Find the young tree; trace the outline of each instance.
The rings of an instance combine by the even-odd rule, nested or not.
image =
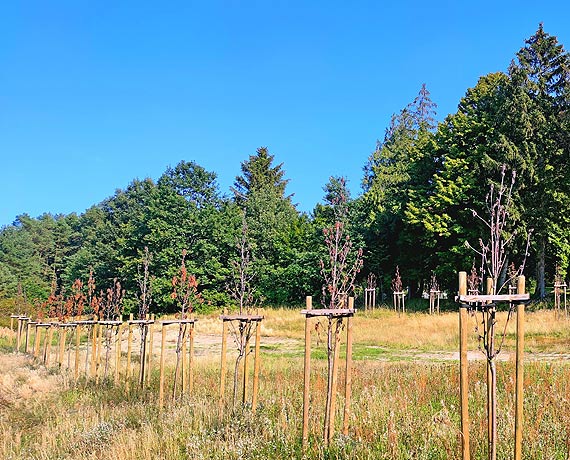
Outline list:
[[[228,284],[228,289],[231,297],[237,304],[239,308],[239,315],[250,315],[253,309],[256,305],[256,300],[252,283],[255,277],[255,272],[252,263],[251,250],[248,235],[248,226],[245,214],[243,214],[241,234],[236,239],[237,257],[231,260],[232,274]],[[255,332],[254,328],[260,326],[252,321],[247,321],[237,320],[237,327],[233,320],[229,322],[230,330],[237,348],[238,354],[235,362],[233,382],[233,404],[235,405],[237,401],[239,370],[241,361],[246,357],[247,349],[247,345]]]
[[[527,234],[526,250],[522,262],[518,268],[509,272],[510,278],[500,284],[499,280],[507,265],[509,254],[508,247],[514,239],[517,229],[512,229],[511,215],[513,190],[516,176],[513,171],[511,183],[505,184],[506,166],[502,165],[500,185],[496,189],[492,184],[486,200],[487,209],[486,216],[481,216],[477,211],[473,210],[473,216],[479,219],[485,226],[489,237],[487,241],[479,239],[479,250],[467,243],[468,247],[476,252],[481,258],[481,270],[479,274],[472,269],[472,290],[479,288],[474,283],[486,278],[491,280],[491,289],[487,294],[493,295],[498,294],[524,271],[531,232]],[[480,304],[480,320],[476,330],[478,334],[480,348],[487,360],[488,380],[488,399],[487,404],[488,408],[489,438],[488,459],[496,460],[497,416],[497,392],[496,359],[502,348],[506,334],[507,326],[514,309],[513,303],[510,305],[509,312],[501,335],[497,337],[496,330],[497,323],[496,316],[496,306],[494,302]],[[474,311],[476,315],[478,307],[476,306]]]
[[[356,276],[362,268],[362,250],[358,249],[353,259],[350,258],[353,247],[350,237],[346,231],[347,205],[348,196],[345,192],[344,180],[340,179],[334,193],[326,193],[334,212],[335,220],[334,225],[324,228],[323,233],[328,255],[326,259],[320,261],[321,273],[323,278],[322,299],[323,307],[331,309],[348,308],[348,297],[354,293],[354,284]],[[333,394],[333,379],[334,375],[333,360],[337,348],[340,342],[340,333],[344,327],[342,317],[336,317],[328,316],[327,329],[327,355],[328,365],[327,394],[324,427],[325,442],[329,442],[329,435],[328,428],[330,423]]]
[[[198,279],[193,275],[188,273],[186,266],[186,259],[187,251],[183,250],[179,275],[173,277],[172,282],[173,291],[171,295],[172,299],[176,301],[179,307],[179,318],[182,320],[187,319],[189,315],[193,312],[195,307],[203,301],[201,294],[198,291]],[[179,331],[177,341],[176,352],[177,358],[176,362],[173,392],[173,398],[175,398],[177,393],[177,386],[180,369],[180,364],[182,352],[182,344],[186,339],[187,327],[187,323],[181,322],[179,325]]]

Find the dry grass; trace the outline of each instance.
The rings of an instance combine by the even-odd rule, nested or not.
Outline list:
[[[264,310],[263,335],[263,352],[259,411],[254,416],[248,408],[226,408],[226,415],[220,419],[217,410],[219,375],[219,335],[222,327],[217,314],[200,317],[196,327],[201,353],[197,356],[194,393],[159,412],[157,405],[158,386],[156,368],[149,388],[142,390],[133,385],[130,394],[108,382],[97,385],[90,381],[72,385],[64,375],[44,369],[22,356],[0,353],[0,368],[3,372],[0,383],[0,458],[8,460],[33,459],[204,459],[326,459],[339,458],[362,459],[459,459],[458,368],[457,362],[383,362],[377,359],[360,359],[355,366],[353,378],[353,401],[349,436],[337,436],[328,450],[319,442],[326,389],[325,360],[313,360],[310,446],[304,454],[300,442],[302,407],[302,355],[291,351],[291,344],[301,344],[305,320],[298,310]],[[528,362],[525,367],[525,458],[542,459],[570,458],[570,364],[555,359],[551,362]],[[437,316],[415,313],[399,317],[391,311],[380,310],[368,314],[358,313],[354,323],[355,350],[376,346],[403,353],[412,350],[457,350],[457,313],[447,313]],[[527,348],[532,352],[549,354],[568,350],[570,324],[556,320],[552,311],[527,313]],[[511,361],[499,362],[499,459],[511,458],[514,417],[514,367]],[[474,459],[486,458],[485,389],[482,362],[470,365],[470,399],[472,450]],[[507,350],[513,346],[514,321],[509,328]],[[340,423],[343,401],[339,394],[338,419]],[[4,340],[11,340],[14,334],[4,330]],[[476,350],[476,339],[472,336],[471,349]],[[314,349],[324,349],[314,341]],[[345,380],[341,371],[339,385]]]

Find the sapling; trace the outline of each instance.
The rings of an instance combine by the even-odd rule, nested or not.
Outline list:
[[[516,278],[523,273],[529,246],[532,229],[527,233],[525,250],[522,264],[516,269],[508,270],[508,278],[499,286],[499,280],[506,267],[509,253],[509,247],[516,235],[517,230],[511,230],[510,226],[513,188],[515,183],[516,175],[513,171],[510,185],[505,184],[506,168],[503,164],[501,172],[501,180],[497,191],[492,184],[486,199],[488,217],[484,218],[473,209],[473,215],[483,222],[489,233],[489,238],[487,242],[479,238],[479,251],[466,242],[467,246],[475,251],[481,258],[481,268],[479,274],[474,266],[471,275],[468,280],[470,291],[478,292],[480,283],[485,277],[489,280],[487,286],[487,294],[497,295]],[[497,419],[496,359],[504,343],[507,326],[514,311],[511,303],[502,333],[497,341],[496,334],[496,305],[493,301],[487,304],[475,305],[472,309],[472,314],[481,314],[476,327],[479,341],[479,348],[486,357],[488,377],[488,392],[487,399],[489,428],[488,433],[488,460],[496,460]]]
[[[399,270],[399,266],[396,266],[394,277],[391,283],[391,287],[393,292],[394,308],[398,312],[398,316],[402,312],[404,308],[403,289],[403,285],[400,274]]]
[[[322,303],[324,308],[333,309],[347,308],[348,296],[354,292],[355,279],[363,265],[362,254],[362,249],[358,249],[353,254],[353,244],[347,230],[348,210],[348,198],[344,188],[345,182],[341,177],[338,192],[330,196],[330,203],[334,211],[335,221],[332,225],[323,229],[324,240],[328,255],[326,262],[320,259],[321,272],[324,282],[322,289]],[[328,316],[327,331],[327,359],[328,363],[327,384],[327,394],[324,425],[324,434],[325,442],[329,443],[329,434],[330,420],[335,415],[331,413],[334,387],[333,383],[334,373],[333,363],[335,353],[340,341],[340,333],[344,329],[343,318],[339,317]],[[315,327],[317,331],[321,327],[318,321]]]
[[[173,277],[172,281],[173,291],[171,296],[178,304],[180,309],[178,317],[182,320],[187,319],[197,305],[203,302],[202,296],[198,291],[198,282],[196,277],[188,273],[185,260],[187,252],[184,248],[182,255],[180,270],[180,274]],[[182,344],[186,339],[187,323],[180,322],[176,350],[176,361],[174,382],[173,389],[173,400],[176,396],[177,392],[178,378],[180,371],[180,363],[182,355]]]
[[[240,234],[236,239],[236,246],[238,257],[231,260],[231,278],[227,285],[228,292],[233,300],[237,303],[240,316],[251,314],[256,305],[258,300],[254,295],[253,282],[255,275],[252,264],[251,247],[249,241],[247,220],[246,222],[245,212],[242,216],[242,226]],[[237,320],[237,325],[232,321],[229,322],[229,328],[236,346],[238,354],[235,363],[233,381],[233,404],[235,405],[237,400],[239,373],[240,364],[248,352],[247,346],[254,332],[254,321]]]
[[[147,319],[152,298],[152,286],[149,268],[152,257],[147,247],[145,245],[142,262],[137,268],[138,278],[138,282],[140,293],[138,315],[138,319],[144,321]],[[140,351],[140,368],[139,383],[142,387],[144,383],[145,372],[146,350],[147,338],[149,327],[147,323],[143,322],[139,323],[141,336]],[[149,353],[153,353],[151,349]]]
[[[108,321],[116,320],[122,315],[123,301],[125,291],[121,288],[121,284],[115,277],[112,287],[107,288],[105,295],[102,290],[100,296],[101,302],[99,312],[101,319]],[[105,350],[106,348],[104,374],[105,378],[107,377],[108,367],[112,345],[112,338],[113,330],[117,336],[119,332],[119,327],[114,331],[113,327],[106,326],[105,331]]]

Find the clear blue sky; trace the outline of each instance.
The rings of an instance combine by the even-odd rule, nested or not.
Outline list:
[[[243,1],[68,1],[6,1],[0,8],[0,226],[10,224],[18,214],[79,213],[128,185],[134,178],[158,178],[167,167],[189,159],[218,174],[221,191],[227,192],[243,161],[260,146],[267,146],[284,168],[300,210],[310,211],[323,196],[322,187],[331,175],[346,175],[354,196],[359,193],[363,167],[378,138],[382,137],[391,115],[413,100],[424,81],[438,106],[438,119],[456,110],[460,97],[486,73],[505,70],[517,51],[543,20],[545,29],[570,49],[570,2],[482,1],[475,2]]]

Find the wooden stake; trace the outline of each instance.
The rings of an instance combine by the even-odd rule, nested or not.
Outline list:
[[[341,319],[337,317],[333,335],[333,340],[335,340],[333,355],[332,381],[331,388],[330,414],[329,418],[328,437],[328,443],[332,440],[334,436],[335,427],[336,411],[337,385],[338,364],[340,348],[340,333],[335,333],[338,328],[338,324]]]
[[[525,308],[523,303],[517,306],[517,324],[516,359],[516,384],[515,407],[515,439],[514,460],[522,460],[522,444],[523,422],[523,369],[524,347],[524,326]],[[518,279],[517,288],[517,294],[525,294],[525,276],[521,275]]]
[[[219,412],[220,419],[222,417],[223,413],[225,390],[225,383],[227,370],[226,369],[227,338],[228,325],[226,321],[223,321],[222,335],[221,354],[221,361],[220,384]],[[227,315],[227,309],[224,309],[224,315]]]
[[[95,379],[96,370],[97,348],[97,340],[99,324],[94,323],[91,328],[91,337],[92,343],[91,350],[91,356],[90,377]],[[97,321],[96,316],[93,320]]]
[[[248,388],[249,382],[249,359],[250,339],[249,334],[246,337],[245,348],[244,346],[243,379],[243,389],[242,402],[245,406],[247,399]]]
[[[259,384],[260,360],[260,350],[261,328],[260,329],[261,321],[256,322],[256,327],[254,355],[254,374],[253,381],[252,404],[252,412],[255,413],[257,405]]]
[[[63,363],[65,352],[65,348],[66,336],[67,332],[66,327],[60,327],[59,336],[59,348],[58,363],[60,368],[61,368]]]
[[[46,342],[47,348],[45,358],[45,363],[46,367],[49,367],[51,358],[51,353],[53,334],[53,326],[49,326],[48,331],[48,338]]]
[[[146,350],[147,356],[146,382],[149,383],[152,369],[153,349],[155,325],[154,323],[149,324],[148,337],[148,346]],[[155,315],[151,313],[151,321],[154,321]]]
[[[310,378],[311,346],[311,331],[309,317],[305,316],[305,345],[304,368],[304,381],[303,404],[303,417],[302,440],[303,447],[305,447],[308,441],[308,430],[309,408]],[[306,310],[312,310],[312,296],[306,296]]]
[[[40,348],[41,342],[42,328],[37,325],[35,327],[34,352],[34,356],[37,360],[39,357]]]
[[[33,356],[35,352],[35,343],[37,339],[37,324],[31,324],[30,326],[30,330],[33,326],[34,331],[32,335],[32,333],[30,333],[34,340],[30,339],[30,345],[29,347],[30,351],[29,351]]]
[[[162,325],[161,351],[160,358],[160,366],[159,389],[159,407],[162,408],[164,401],[164,370],[166,339],[166,334],[167,330],[165,325]]]
[[[81,325],[77,323],[75,330],[76,334],[75,335],[75,349],[74,372],[74,377],[75,381],[77,381],[79,376],[79,372],[80,350],[80,345]]]
[[[115,346],[115,371],[114,380],[115,386],[119,384],[120,369],[121,357],[121,348],[122,328],[122,324],[117,327],[117,334]]]
[[[493,386],[493,375],[490,362],[486,360],[486,372],[487,394],[487,417],[488,439],[489,446],[493,437],[493,406],[492,402],[493,398],[493,394],[492,390]],[[486,280],[486,295],[493,295],[493,279],[489,277]]]
[[[460,313],[459,323],[460,343],[460,385],[461,417],[462,453],[462,460],[470,460],[469,431],[468,396],[468,371],[467,348],[468,313],[466,307],[460,305],[459,311]],[[459,272],[459,295],[467,295],[467,272]]]
[[[190,324],[189,339],[189,355],[188,378],[188,390],[189,394],[192,394],[194,383],[194,324]]]
[[[346,341],[347,339],[346,351],[345,386],[345,401],[343,421],[343,434],[348,436],[348,432],[350,413],[352,378],[351,371],[352,373],[352,318],[348,316],[347,321]],[[354,297],[349,297],[349,309],[354,309]]]
[[[125,388],[128,393],[129,390],[129,386],[131,375],[131,361],[132,347],[133,327],[130,322],[133,321],[133,316],[132,312],[129,316],[128,332],[127,347],[127,361],[126,365],[125,384]]]
[[[23,322],[21,318],[18,318],[17,331],[16,348],[15,352],[19,353],[21,344],[21,338],[22,326]]]
[[[26,354],[29,352],[29,348],[30,330],[30,322],[29,318],[26,322],[26,326],[25,343],[25,352]]]
[[[186,392],[187,380],[186,371],[187,373],[186,359],[187,361],[186,344],[188,339],[187,334],[187,323],[182,325],[183,328],[181,350],[181,374],[182,384],[181,393],[183,396]]]
[[[96,358],[95,375],[96,383],[100,382],[99,381],[99,377],[101,364],[101,358],[103,346],[104,345],[102,339],[104,329],[106,333],[106,327],[99,323],[97,328],[96,345]]]

